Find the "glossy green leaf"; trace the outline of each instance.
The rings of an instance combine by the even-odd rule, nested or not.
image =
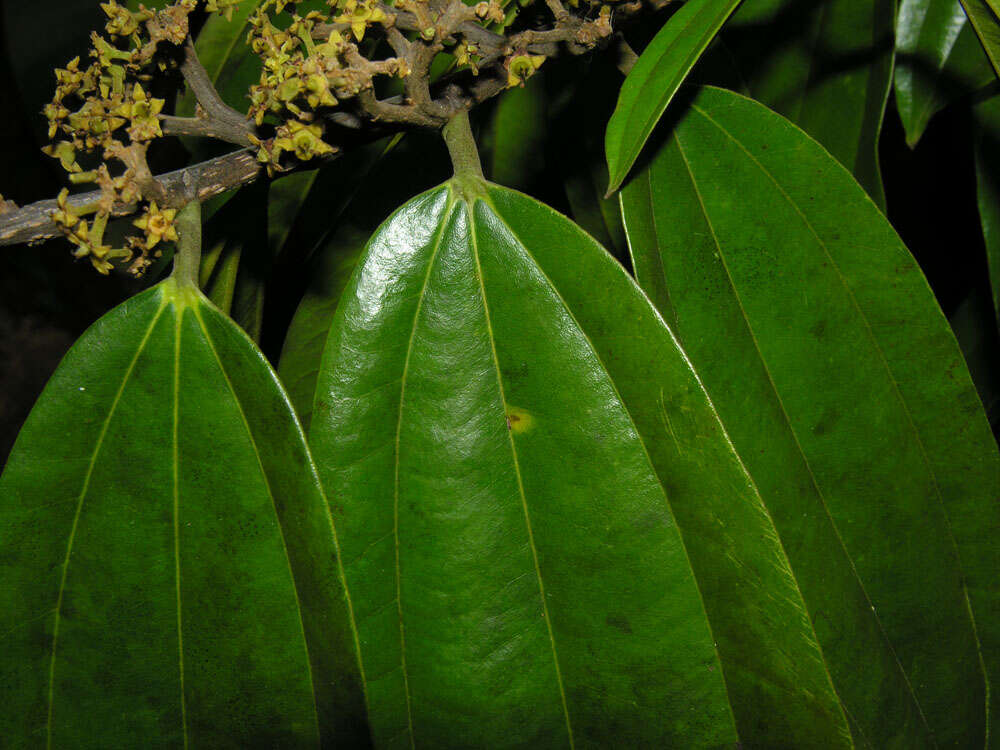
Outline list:
[[[987,258],[994,307],[997,314],[998,330],[1000,330],[1000,96],[994,96],[976,105],[974,110],[976,121],[974,148],[977,183],[977,200]]]
[[[722,36],[726,54],[735,65],[746,94],[777,111],[806,131],[852,172],[880,207],[885,204],[878,162],[877,145],[892,76],[895,0],[826,0],[807,4],[794,0],[746,0],[727,23]]]
[[[642,53],[622,85],[617,107],[608,124],[605,141],[605,148],[609,172],[608,194],[612,192],[623,182],[656,124],[688,73],[738,4],[740,0],[688,0],[667,22]]]
[[[196,292],[170,279],[108,313],[72,348],[46,388],[19,437],[0,482],[0,635],[4,656],[0,661],[0,735],[9,747],[267,747],[365,746],[368,736],[355,631],[343,583],[330,514],[303,438],[285,395],[262,355],[238,328]]]
[[[338,522],[348,584],[366,583],[355,599],[375,744],[383,746],[688,747],[752,746],[850,747],[849,729],[773,523],[682,351],[640,290],[613,258],[563,216],[519,193],[463,177],[411,200],[375,233],[337,311],[324,358],[309,438]]]
[[[996,685],[1000,639],[1000,549],[995,543],[1000,526],[1000,458],[956,342],[916,263],[880,213],[842,166],[796,127],[755,102],[719,89],[704,89],[645,170],[623,191],[622,202],[637,278],[678,333],[774,519],[859,745],[917,747],[933,741],[940,747],[981,747],[985,743],[987,694],[996,710],[997,690],[987,691],[982,665]]]
[[[902,0],[897,17],[896,32],[896,59],[894,86],[897,107],[905,130],[907,143],[912,147],[918,142],[933,114],[955,100],[986,85],[994,78],[994,74],[962,6],[960,0]]]
[[[983,0],[962,0],[962,5],[975,32],[993,68],[995,74],[1000,76],[1000,18],[994,10]]]

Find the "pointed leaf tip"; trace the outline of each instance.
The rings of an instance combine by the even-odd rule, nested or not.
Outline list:
[[[622,86],[617,106],[607,126],[605,145],[609,173],[608,198],[623,183],[655,126],[688,73],[738,4],[740,0],[688,0],[665,24],[639,57]]]

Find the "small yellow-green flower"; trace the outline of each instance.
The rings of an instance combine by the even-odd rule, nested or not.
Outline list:
[[[146,247],[151,248],[157,245],[161,240],[176,241],[178,237],[174,222],[177,213],[177,209],[159,209],[155,201],[152,201],[142,216],[133,222],[134,226],[144,231],[146,235]]]
[[[507,86],[508,88],[521,85],[538,69],[545,60],[545,56],[539,55],[517,54],[510,58],[507,64],[508,75]]]

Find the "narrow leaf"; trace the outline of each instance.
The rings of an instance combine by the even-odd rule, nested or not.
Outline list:
[[[1000,77],[1000,19],[995,11],[983,0],[962,0],[962,5],[975,32],[991,64],[996,75]]]
[[[955,100],[986,85],[994,78],[994,74],[959,0],[902,0],[897,17],[896,32],[896,61],[894,84],[897,107],[905,130],[907,142],[911,147],[916,145],[933,114]]]
[[[653,308],[616,261],[567,219],[520,193],[463,179],[428,192],[405,205],[376,232],[337,310],[324,358],[309,437],[341,531],[347,581],[367,582],[355,603],[364,657],[369,669],[368,697],[377,745],[712,747],[733,745],[850,747],[849,730],[774,526],[686,358]]]
[[[1000,637],[1000,551],[997,547],[1000,458],[956,342],[918,267],[889,225],[845,170],[802,131],[755,102],[719,89],[704,89],[645,170],[626,189],[621,198],[638,280],[677,330],[768,507],[802,589],[837,688],[860,744],[918,746],[983,746],[987,726],[986,697],[996,704],[996,690],[988,691],[983,665],[996,685]]]
[[[692,67],[738,4],[740,0],[688,0],[667,22],[642,53],[622,86],[617,107],[608,124],[605,141],[605,147],[609,171],[608,194],[616,190],[624,180],[657,122]]]
[[[70,351],[45,390],[18,439],[0,482],[0,630],[5,657],[0,662],[0,734],[10,746],[95,747],[259,746],[312,747],[334,742],[366,744],[368,735],[354,628],[345,594],[331,519],[302,435],[284,393],[264,359],[242,332],[194,291],[169,280],[114,309],[90,329]]]

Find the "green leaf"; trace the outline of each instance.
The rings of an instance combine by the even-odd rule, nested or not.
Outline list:
[[[894,0],[825,0],[815,3],[802,3],[795,0],[746,0],[727,23],[721,38],[745,88],[742,92],[776,110],[811,135],[853,173],[880,207],[885,207],[878,162],[877,145],[892,76]]]
[[[896,31],[896,61],[894,85],[897,106],[904,128],[908,145],[916,146],[932,115],[952,102],[986,85],[995,77],[959,0],[902,0],[897,18]]]
[[[657,122],[692,67],[738,4],[740,0],[688,0],[666,23],[642,53],[622,86],[617,106],[608,124],[605,141],[605,148],[610,176],[607,193],[612,193],[624,180]]]
[[[647,747],[791,746],[849,747],[849,730],[772,522],[687,360],[643,294],[616,261],[570,221],[522,194],[462,178],[411,200],[376,232],[339,306],[325,352],[309,438],[338,520],[348,584],[365,583],[355,600],[362,650],[369,674],[368,694],[375,744],[483,747],[497,745],[553,747],[569,745]]]
[[[993,68],[995,74],[1000,76],[1000,19],[995,11],[983,0],[962,0],[962,5],[973,28]]]
[[[989,271],[990,283],[998,326],[1000,331],[1000,96],[993,96],[977,104],[974,109],[975,121],[974,151],[977,182],[977,200]]]
[[[769,510],[802,590],[833,678],[860,745],[917,747],[929,744],[928,727],[937,746],[976,747],[984,745],[986,695],[996,711],[997,690],[987,691],[982,663],[996,686],[1000,636],[1000,550],[997,546],[1000,458],[957,344],[918,267],[883,216],[844,169],[803,132],[754,101],[717,89],[704,89],[645,170],[622,193],[623,211],[638,280],[678,333]]]
[[[368,735],[354,627],[345,592],[331,518],[303,437],[286,397],[266,361],[242,332],[198,294],[170,279],[108,313],[72,348],[46,388],[19,437],[0,482],[0,629],[5,657],[0,662],[0,734],[10,746],[95,747],[315,747],[322,743],[366,744]]]

